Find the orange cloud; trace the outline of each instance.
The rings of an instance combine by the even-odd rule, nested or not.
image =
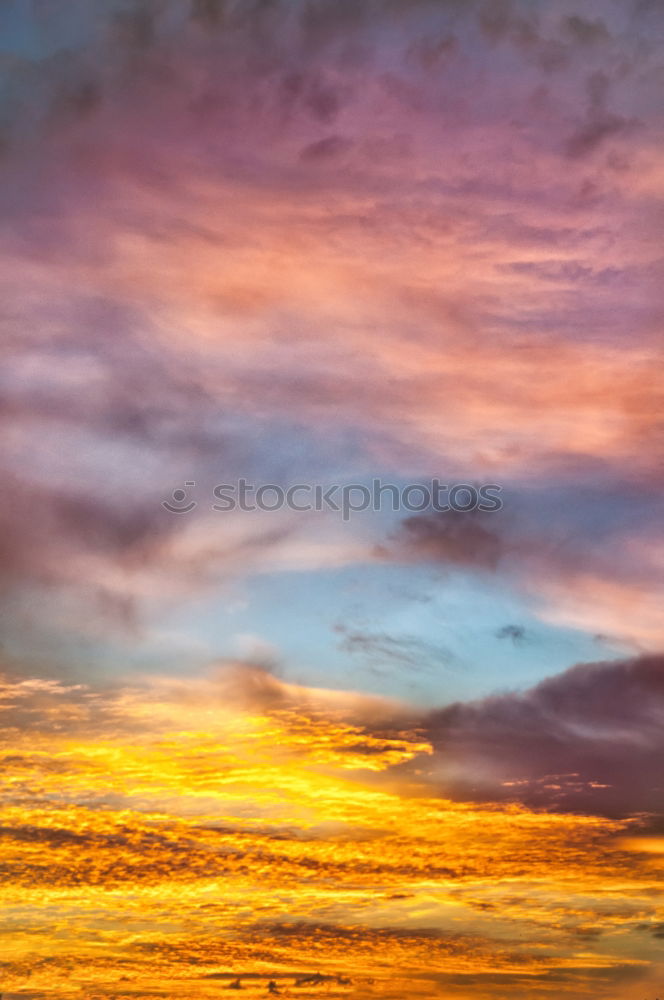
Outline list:
[[[395,731],[394,708],[346,695],[293,688],[270,679],[231,674],[185,689],[163,680],[118,696],[32,681],[6,688],[7,697],[26,702],[33,720],[29,731],[5,730],[0,861],[5,875],[0,893],[5,921],[3,973],[6,990],[43,993],[72,987],[120,996],[129,985],[147,995],[187,988],[209,997],[238,977],[258,996],[270,978],[296,996],[316,996],[316,975],[338,995],[394,997],[407,988],[412,996],[435,997],[442,985],[456,997],[501,997],[503,988],[525,997],[559,981],[572,996],[583,994],[589,976],[604,991],[624,977],[640,977],[653,968],[642,923],[662,919],[649,855],[634,852],[634,840],[617,841],[632,825],[593,817],[534,812],[519,806],[483,807],[436,798],[424,772],[432,748],[415,731]],[[97,716],[86,724],[66,709],[92,693]]]

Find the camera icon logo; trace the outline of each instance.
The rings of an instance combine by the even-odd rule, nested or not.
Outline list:
[[[162,501],[162,506],[171,513],[186,513],[190,512],[197,506],[196,502],[192,500],[187,503],[187,490],[179,488],[174,490],[170,501],[166,500]],[[195,481],[188,481],[184,483],[186,487],[196,487]]]

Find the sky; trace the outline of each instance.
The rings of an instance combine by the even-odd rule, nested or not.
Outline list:
[[[662,177],[664,11],[650,0],[0,0],[0,472],[0,800],[0,986],[6,1000],[220,997],[234,981],[247,995],[392,1000],[542,998],[653,1000],[663,994],[664,657]],[[498,489],[501,510],[439,511],[429,505],[356,511],[217,510],[220,484],[371,488],[375,479],[402,490],[433,481]]]

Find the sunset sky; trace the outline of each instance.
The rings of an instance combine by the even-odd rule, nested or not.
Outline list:
[[[6,1000],[219,999],[238,976],[247,1000],[271,995],[338,1000],[653,999],[664,996],[664,390],[663,367],[664,7],[656,0],[0,0],[0,417],[0,758],[0,991]],[[218,484],[422,484],[432,481],[501,487],[501,511],[369,510],[357,513],[214,510]],[[180,489],[196,507],[186,514],[164,509]]]

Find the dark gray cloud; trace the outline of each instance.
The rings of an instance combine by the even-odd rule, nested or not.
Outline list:
[[[446,565],[466,566],[481,569],[495,570],[509,545],[502,536],[494,520],[484,513],[434,512],[405,518],[395,536],[393,548],[381,548],[379,554],[395,554],[397,558],[403,557]]]
[[[149,562],[157,556],[160,545],[174,532],[172,518],[157,504],[128,497],[126,501],[89,495],[74,486],[69,490],[27,482],[6,474],[3,489],[3,501],[0,517],[0,587],[6,592],[9,588],[28,584],[74,586],[78,588],[95,587],[94,578],[79,579],[81,561],[90,555],[130,569]]]
[[[114,17],[114,26],[120,43],[125,45],[129,48],[141,51],[148,49],[155,39],[156,25],[156,20],[158,16],[158,6],[154,3],[144,3],[138,2],[133,9],[120,10]]]
[[[515,643],[523,642],[526,638],[526,629],[522,626],[512,624],[508,624],[501,627],[496,633],[497,638],[504,639],[510,639]]]
[[[353,143],[341,136],[332,135],[310,144],[303,149],[301,153],[301,159],[304,161],[312,161],[317,162],[333,160],[352,149]]]
[[[598,71],[589,76],[586,84],[587,96],[587,105],[585,118],[566,141],[566,153],[571,158],[579,158],[590,155],[608,140],[614,137],[625,136],[634,131],[640,124],[637,118],[620,114],[610,110],[608,104],[611,84],[611,80],[604,72]]]
[[[433,765],[445,789],[462,798],[503,801],[514,800],[536,806],[620,816],[664,811],[664,658],[659,655],[630,660],[579,665],[522,693],[499,695],[476,702],[456,704],[431,713],[424,726],[438,753],[438,765]]]
[[[225,14],[227,4],[225,0],[192,0],[191,9],[191,16],[194,21],[198,21],[203,25],[209,28],[216,28],[221,24]]]
[[[607,40],[611,37],[604,23],[601,19],[590,20],[578,15],[572,15],[565,18],[563,22],[563,28],[570,36],[583,45],[590,45]]]

